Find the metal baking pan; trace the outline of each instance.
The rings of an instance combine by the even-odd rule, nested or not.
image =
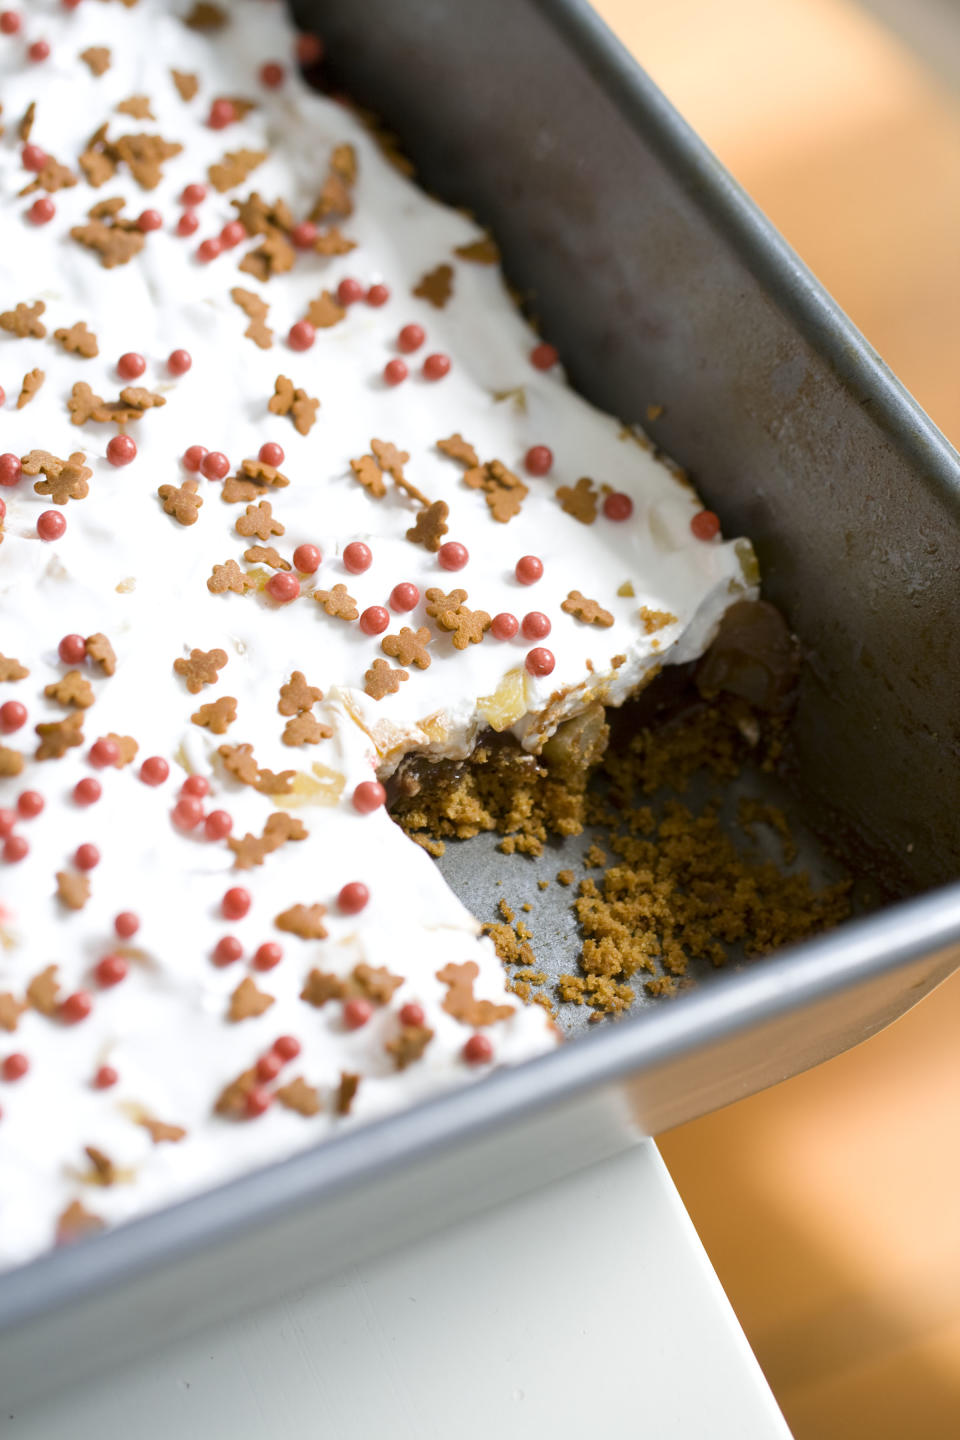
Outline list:
[[[654,402],[665,407],[655,439],[689,469],[728,530],[754,538],[771,598],[798,632],[805,656],[795,725],[796,791],[808,832],[838,842],[847,861],[879,878],[896,903],[759,965],[733,969],[671,1002],[652,1005],[538,1059],[12,1272],[0,1279],[0,1398],[8,1411],[39,1391],[229,1311],[255,1304],[506,1196],[537,1186],[665,1128],[789,1076],[870,1035],[908,1009],[960,963],[960,797],[960,459],[776,233],[582,0],[365,0],[295,0],[298,23],[325,36],[328,72],[400,133],[426,184],[451,202],[467,205],[498,234],[510,280],[526,293],[578,389],[630,422]],[[452,881],[478,866],[452,846]]]

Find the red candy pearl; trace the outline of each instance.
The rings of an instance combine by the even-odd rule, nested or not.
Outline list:
[[[360,814],[369,814],[381,807],[386,802],[386,792],[383,786],[377,781],[366,781],[356,785],[352,798],[354,807]]]
[[[200,471],[204,460],[208,454],[207,449],[200,445],[192,445],[185,451],[181,462],[184,468],[193,473]]]
[[[151,756],[144,760],[140,769],[140,778],[144,783],[155,787],[164,783],[169,776],[169,763],[161,756]]]
[[[27,718],[27,709],[21,702],[14,700],[8,700],[0,708],[0,729],[5,733],[12,733],[20,728],[25,722]]]
[[[491,626],[492,633],[496,639],[504,641],[514,638],[519,631],[519,622],[515,616],[507,612],[501,612],[494,617]]]
[[[0,1068],[4,1080],[12,1083],[22,1078],[28,1071],[30,1067],[28,1058],[23,1053],[15,1052],[5,1057]]]
[[[192,365],[192,358],[186,349],[176,349],[168,356],[167,367],[170,374],[176,377],[181,376],[189,371]]]
[[[222,452],[213,451],[205,454],[200,463],[200,470],[207,479],[218,481],[224,479],[230,470],[230,463],[227,456]]]
[[[412,353],[422,346],[426,337],[424,329],[418,324],[410,323],[401,328],[397,340],[397,346],[403,353]]]
[[[312,324],[306,320],[301,320],[292,325],[288,334],[288,343],[291,348],[297,351],[305,351],[310,349],[315,341],[315,330]]]
[[[182,204],[187,207],[193,207],[202,203],[205,199],[207,195],[207,189],[205,185],[201,183],[194,182],[186,186],[181,194],[180,199]]]
[[[307,32],[303,32],[298,35],[296,42],[296,53],[299,63],[304,67],[316,64],[320,61],[323,55],[323,45],[318,36]]]
[[[493,1046],[489,1039],[481,1034],[474,1034],[467,1041],[463,1047],[462,1053],[465,1061],[470,1064],[487,1064],[493,1059]]]
[[[365,908],[369,900],[369,891],[366,885],[359,881],[350,882],[342,887],[338,895],[338,906],[342,913],[351,915],[356,914]]]
[[[261,83],[267,88],[276,89],[283,84],[285,77],[285,71],[283,66],[275,62],[267,62],[261,68],[259,74]]]
[[[276,468],[283,464],[285,457],[285,453],[281,445],[275,442],[265,442],[260,448],[258,458],[264,463]]]
[[[78,634],[68,634],[61,639],[58,646],[58,654],[61,661],[70,665],[77,665],[86,659],[86,640]]]
[[[293,1036],[285,1035],[278,1038],[274,1043],[273,1050],[285,1063],[297,1058],[301,1051],[300,1042]]]
[[[290,233],[291,241],[297,249],[310,249],[317,238],[317,226],[310,220],[298,222]]]
[[[108,955],[99,961],[94,970],[95,977],[99,985],[106,988],[111,987],[121,982],[128,975],[128,966],[126,960],[120,955]]]
[[[8,452],[0,455],[0,485],[10,487],[18,483],[22,475],[22,466],[19,457]]]
[[[247,232],[243,224],[238,219],[227,223],[220,232],[220,240],[225,248],[233,248],[244,240]]]
[[[36,173],[42,171],[49,158],[42,148],[33,144],[25,144],[21,152],[21,162],[24,169]]]
[[[720,533],[720,522],[718,517],[713,511],[703,510],[693,516],[690,523],[691,531],[696,538],[703,541],[710,541]]]
[[[137,447],[132,437],[125,435],[117,435],[110,440],[107,446],[106,455],[109,462],[116,467],[121,467],[131,463],[137,456]]]
[[[39,815],[44,809],[44,797],[38,792],[31,789],[21,792],[17,800],[17,809],[20,816],[25,819],[32,819]]]
[[[520,558],[515,566],[515,575],[518,582],[523,585],[532,585],[541,579],[543,574],[543,563],[537,556],[528,555]]]
[[[119,1078],[118,1073],[112,1066],[103,1065],[96,1071],[93,1082],[94,1088],[101,1089],[110,1088],[117,1083]]]
[[[18,33],[21,27],[21,17],[16,11],[8,11],[0,12],[0,33],[11,35]]]
[[[40,539],[46,542],[52,542],[62,537],[66,531],[67,525],[66,519],[63,514],[58,511],[46,511],[41,513],[37,520],[37,533]]]
[[[199,227],[199,219],[195,213],[191,210],[187,210],[180,217],[177,223],[176,233],[183,238],[187,238],[193,235]]]
[[[337,300],[341,306],[348,307],[364,298],[364,288],[360,281],[352,277],[347,277],[339,282],[337,289]]]
[[[225,128],[236,121],[237,116],[235,106],[227,99],[220,99],[214,101],[211,106],[208,121],[210,128],[217,129]]]
[[[116,742],[106,737],[102,737],[95,742],[88,753],[89,762],[98,768],[105,768],[115,765],[120,756],[119,748]]]
[[[28,47],[28,55],[30,60],[36,62],[41,62],[46,60],[50,54],[50,44],[45,40],[41,39],[34,42]]]
[[[534,367],[540,370],[547,370],[556,364],[559,358],[558,352],[555,347],[547,343],[540,343],[530,352],[530,360]]]
[[[119,912],[115,918],[114,923],[115,931],[120,938],[129,939],[139,930],[140,924],[138,916],[132,912]]]
[[[293,554],[293,562],[297,571],[303,574],[314,574],[320,565],[322,560],[321,552],[316,546],[309,544],[302,544],[296,548]]]
[[[524,662],[528,673],[535,677],[544,677],[552,673],[555,667],[555,657],[551,651],[542,647],[537,647],[528,652]]]
[[[12,833],[17,821],[17,816],[15,811],[7,807],[0,807],[0,838],[6,838]]]
[[[65,999],[60,1008],[61,1017],[67,1023],[73,1024],[78,1023],[87,1018],[92,1009],[92,999],[88,993],[81,990],[72,994]]]
[[[352,574],[364,573],[370,566],[372,562],[372,554],[369,547],[363,542],[357,541],[349,544],[345,547],[342,558],[345,569]]]
[[[94,777],[86,777],[77,782],[73,791],[73,798],[75,803],[82,806],[87,806],[95,803],[101,798],[102,790],[100,783]]]
[[[401,582],[396,585],[391,592],[389,599],[390,607],[397,612],[404,613],[411,611],[419,603],[420,593],[416,585],[409,582]]]
[[[219,967],[224,967],[237,961],[242,957],[243,948],[239,940],[231,936],[224,936],[217,942],[212,955],[213,962]]]
[[[281,1071],[283,1063],[279,1056],[272,1052],[260,1057],[256,1064],[256,1074],[259,1081],[268,1082],[275,1080]]]
[[[467,549],[462,543],[451,541],[442,545],[437,553],[437,560],[442,569],[449,571],[458,571],[464,568],[468,562],[470,556]]]
[[[397,386],[408,378],[408,368],[402,360],[396,358],[388,361],[384,367],[383,376],[386,383],[391,386]]]
[[[389,623],[389,613],[383,606],[371,606],[364,610],[359,617],[359,624],[362,631],[369,636],[379,635],[386,629]]]
[[[283,954],[282,946],[275,942],[265,942],[259,946],[254,955],[252,961],[254,968],[260,971],[267,971],[274,968],[282,960]]]
[[[553,452],[545,445],[534,445],[526,453],[524,461],[527,472],[532,475],[542,477],[549,473],[553,464]]]
[[[3,860],[8,863],[16,863],[25,858],[29,851],[29,844],[24,837],[17,835],[12,835],[6,839],[3,849]]]
[[[198,774],[188,775],[181,787],[181,795],[186,795],[201,798],[205,797],[210,791],[210,783],[205,777]]]
[[[100,861],[100,853],[98,848],[92,844],[86,843],[79,846],[74,854],[73,860],[77,868],[83,871],[89,871],[97,867]]]
[[[361,1028],[367,1024],[373,1015],[373,1007],[368,1000],[361,998],[356,998],[346,1001],[343,1012],[343,1018],[346,1028],[353,1030]]]
[[[552,627],[549,618],[541,612],[530,612],[522,618],[521,629],[524,638],[531,640],[536,639],[542,639],[549,635]]]
[[[255,1086],[248,1091],[244,1101],[245,1111],[248,1117],[253,1118],[259,1117],[269,1109],[273,1099],[271,1093],[261,1086]]]
[[[141,376],[146,368],[146,362],[143,356],[136,352],[126,352],[120,356],[116,366],[121,379],[131,381]]]
[[[450,372],[451,362],[447,354],[435,353],[426,357],[423,364],[423,373],[426,379],[433,381],[441,380]]]
[[[198,247],[196,254],[199,261],[204,264],[212,262],[222,254],[223,246],[219,237],[207,237]]]
[[[386,304],[390,297],[390,292],[387,286],[379,283],[371,286],[367,291],[365,298],[367,304],[373,307],[378,308]]]
[[[621,492],[616,492],[606,496],[603,503],[603,510],[606,517],[612,521],[620,522],[628,519],[632,515],[634,506],[631,497]]]
[[[273,574],[266,584],[266,590],[273,600],[282,604],[288,603],[296,599],[300,594],[300,581],[294,573],[281,571]]]
[[[400,1009],[399,1016],[401,1024],[405,1026],[423,1026],[425,1019],[425,1014],[422,1007],[414,1002],[408,1002]]]
[[[27,213],[28,217],[33,224],[40,225],[48,223],[54,216],[56,212],[55,202],[48,196],[42,196],[33,203]]]
[[[6,502],[0,497],[0,521],[1,523],[6,516]],[[2,404],[2,400],[0,400],[0,404]]]
[[[204,822],[204,830],[206,838],[211,841],[219,841],[231,833],[233,826],[232,818],[226,811],[217,809],[209,813]]]
[[[180,829],[186,831],[195,829],[200,823],[203,818],[203,809],[201,801],[196,797],[185,795],[178,800],[171,813],[173,823]]]
[[[242,887],[232,887],[225,892],[222,901],[222,913],[228,919],[235,920],[243,918],[249,912],[252,902],[252,898],[249,891]]]
[[[156,209],[146,209],[139,216],[137,222],[138,229],[142,232],[147,233],[161,228],[163,222],[161,214]]]

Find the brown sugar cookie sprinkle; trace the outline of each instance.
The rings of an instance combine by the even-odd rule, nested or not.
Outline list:
[[[18,1000],[11,992],[1,992],[0,997],[0,1029],[12,1034],[16,1031],[19,1023],[20,1015],[24,1013],[28,1007],[26,1003]]]
[[[345,988],[346,997],[362,996],[380,1005],[388,1004],[396,990],[404,984],[404,977],[393,974],[385,967],[372,967],[362,962],[355,966]]]
[[[259,775],[259,768],[254,757],[252,744],[244,743],[233,746],[223,745],[217,749],[226,771],[242,784],[255,785]]]
[[[299,997],[316,1008],[322,1008],[327,1002],[344,998],[345,992],[344,984],[338,976],[314,968],[308,973]]]
[[[423,1025],[402,1025],[397,1035],[386,1042],[384,1049],[392,1058],[396,1069],[401,1070],[422,1058],[427,1046],[434,1037],[434,1031]]]
[[[93,704],[95,699],[94,693],[89,681],[77,670],[70,670],[57,681],[47,685],[44,690],[44,696],[68,707],[87,708]]]
[[[463,439],[458,431],[451,436],[437,442],[437,448],[443,453],[468,468],[477,468],[480,464],[479,458],[473,446]]]
[[[65,907],[74,910],[81,910],[89,899],[91,891],[91,885],[88,876],[75,872],[60,871],[56,874],[58,898]]]
[[[256,1067],[251,1067],[226,1085],[217,1098],[213,1107],[216,1114],[236,1117],[245,1114],[246,1097],[258,1082]]]
[[[220,735],[225,734],[232,723],[237,719],[237,701],[235,697],[223,696],[212,702],[206,703],[191,715],[191,722],[200,727],[209,729],[212,733]]]
[[[255,545],[244,551],[244,559],[250,564],[263,564],[275,570],[284,571],[289,571],[293,568],[290,563],[282,557],[274,547]]]
[[[437,587],[430,587],[425,591],[426,601],[425,609],[427,615],[443,624],[442,617],[455,614],[468,598],[467,592],[461,588],[456,588],[448,593]]]
[[[373,438],[371,442],[371,448],[382,470],[390,473],[395,479],[400,480],[404,479],[403,467],[410,461],[410,453],[400,449],[392,443]]]
[[[0,682],[14,682],[28,677],[30,673],[29,669],[21,664],[17,659],[0,654]]]
[[[309,836],[302,822],[282,812],[274,812],[268,820],[260,837],[247,832],[242,838],[229,837],[227,843],[235,857],[234,868],[242,870],[262,865],[267,855],[277,850],[289,841],[301,841]]]
[[[259,990],[251,977],[245,977],[231,994],[227,1017],[230,1022],[237,1023],[250,1018],[255,1018],[262,1014],[275,1003],[274,997]]]
[[[108,269],[129,263],[146,244],[146,236],[134,222],[115,217],[108,222],[102,219],[93,219],[86,224],[72,227],[69,234],[76,242],[99,255],[103,267]],[[81,156],[81,167],[85,159]]]
[[[79,53],[79,58],[87,65],[93,75],[99,79],[109,68],[111,61],[111,52],[108,47],[92,46]]]
[[[86,1209],[79,1200],[73,1200],[61,1213],[57,1219],[56,1238],[58,1244],[67,1244],[105,1229],[105,1220]]]
[[[86,638],[86,650],[88,658],[98,664],[107,676],[112,676],[116,671],[117,660],[116,655],[108,638],[100,632],[96,632]]]
[[[155,121],[156,117],[151,113],[149,97],[142,95],[133,95],[117,104],[114,108],[116,112],[127,115],[135,119]]]
[[[263,199],[258,192],[252,192],[246,199],[233,199],[230,203],[237,212],[237,216],[249,235],[268,235],[278,230],[287,233],[293,229],[295,223],[293,214],[286,202],[279,198],[271,204]]]
[[[3,312],[0,316],[0,329],[19,338],[45,338],[47,331],[40,318],[47,308],[42,300],[29,305],[20,301],[14,309]]]
[[[331,169],[323,183],[316,200],[309,213],[308,219],[316,224],[334,218],[347,218],[353,213],[354,205],[349,186],[341,175]]]
[[[242,595],[256,586],[255,578],[242,570],[236,561],[230,557],[224,564],[214,564],[211,574],[206,583],[209,591],[214,594],[230,592]]]
[[[653,610],[643,605],[640,609],[639,614],[645,633],[650,634],[676,623],[678,618],[670,612]]]
[[[423,671],[431,665],[431,658],[427,650],[432,638],[428,627],[420,627],[416,630],[405,626],[398,633],[385,636],[381,642],[381,648],[388,657],[395,659],[404,667],[413,665]]]
[[[455,611],[445,610],[438,615],[437,620],[441,628],[453,634],[453,647],[458,650],[465,650],[469,645],[480,643],[492,623],[492,617],[482,610],[472,611],[462,605]]]
[[[106,405],[102,398],[94,392],[88,383],[80,381],[73,385],[68,403],[72,424],[80,426],[91,420],[105,422],[111,418]]]
[[[495,241],[489,236],[455,247],[454,252],[458,258],[474,263],[489,265],[497,265],[500,260],[500,251]]]
[[[171,69],[170,74],[176,89],[181,99],[187,103],[195,97],[199,88],[199,82],[196,74]]]
[[[47,496],[56,504],[65,505],[69,499],[83,499],[89,492],[88,482],[93,471],[84,464],[86,457],[83,452],[73,452],[68,460],[64,461],[46,451],[34,450],[21,458],[22,472],[29,476],[44,474],[45,480],[35,482],[34,489],[36,493]]]
[[[169,1124],[148,1116],[142,1116],[135,1122],[147,1131],[154,1144],[167,1143],[178,1143],[186,1137],[187,1131],[183,1127]]]
[[[595,521],[597,513],[598,492],[594,488],[593,481],[587,477],[580,477],[574,487],[564,486],[558,487],[556,494],[564,512],[572,516],[582,524],[591,524]]]
[[[331,226],[327,229],[319,233],[314,241],[313,248],[315,252],[325,257],[342,255],[348,253],[356,248],[356,243],[343,235],[337,227]]]
[[[293,1110],[307,1119],[320,1112],[321,1104],[318,1091],[299,1076],[275,1091],[276,1098],[285,1108]]]
[[[58,759],[64,755],[67,749],[81,745],[83,741],[83,711],[77,710],[60,722],[43,722],[34,727],[41,740],[34,755],[37,760]]]
[[[401,683],[409,679],[409,675],[406,670],[392,667],[388,662],[378,657],[365,673],[364,691],[371,698],[378,701],[399,690]]]
[[[197,492],[199,488],[198,480],[188,479],[179,487],[168,483],[158,487],[157,494],[162,501],[164,511],[185,527],[192,525],[197,521],[199,509],[204,502]]]
[[[48,966],[29,981],[25,991],[29,1006],[38,1013],[50,1018],[54,1016],[58,1010],[59,984],[57,977],[58,966],[54,964]]]
[[[26,143],[30,139],[35,121],[36,113],[36,101],[30,101],[21,119],[17,128],[17,135],[21,142]]]
[[[586,598],[577,590],[572,590],[561,604],[561,610],[588,624],[593,624],[607,629],[614,624],[614,617],[595,600]]]
[[[337,583],[330,591],[320,590],[312,591],[312,598],[318,602],[329,616],[347,621],[352,621],[357,619],[359,615],[357,604],[353,597],[348,594],[346,587],[343,583]]]
[[[16,404],[18,410],[24,408],[34,397],[43,385],[46,373],[39,369],[35,368],[24,375],[20,392]]]
[[[437,501],[418,512],[415,524],[406,531],[406,539],[415,544],[422,544],[430,553],[435,553],[440,549],[444,535],[448,532],[447,519],[449,515],[449,507],[445,501]]]
[[[228,656],[222,649],[216,648],[207,652],[194,648],[187,659],[179,658],[173,662],[173,668],[176,673],[184,678],[188,691],[193,694],[199,693],[203,686],[217,683],[219,679],[219,672],[228,662]]]
[[[225,503],[247,503],[257,499],[262,492],[264,487],[257,483],[249,480],[241,479],[236,476],[227,476],[221,488],[221,500]]]
[[[425,299],[436,308],[444,308],[451,297],[453,289],[453,267],[443,262],[424,275],[413,289],[412,293],[417,297]]]
[[[259,459],[248,458],[241,462],[240,471],[244,477],[266,487],[283,488],[289,485],[289,479],[278,469]]]
[[[239,270],[265,283],[275,274],[287,273],[292,269],[296,259],[296,252],[286,236],[279,229],[271,229],[260,245],[245,256],[238,266]]]
[[[293,716],[309,710],[323,699],[323,691],[307,683],[303,672],[296,670],[291,673],[290,681],[281,686],[279,692],[280,698],[277,708],[281,716]]]
[[[334,1107],[338,1115],[345,1116],[350,1114],[362,1078],[359,1074],[342,1071],[335,1096]]]
[[[463,481],[470,488],[483,490],[493,517],[498,523],[506,523],[521,511],[522,502],[529,492],[525,483],[498,460],[494,460],[483,465],[472,467],[464,472]]]
[[[273,331],[265,323],[270,305],[254,292],[235,286],[230,292],[231,298],[251,321],[244,333],[245,337],[251,339],[262,349],[271,348],[273,341]]]
[[[229,18],[227,12],[218,5],[207,0],[197,0],[187,15],[183,17],[183,22],[187,27],[199,32],[213,32],[219,30],[227,24]]]
[[[429,498],[402,474],[395,471],[391,471],[392,478],[396,487],[413,500],[421,507],[428,507],[430,503]]]
[[[296,774],[295,770],[286,770],[278,773],[266,768],[260,768],[254,786],[261,793],[268,795],[282,795],[291,793]]]
[[[320,405],[320,400],[308,396],[303,389],[294,387],[292,381],[281,375],[275,380],[275,392],[268,403],[268,409],[273,413],[283,416],[290,415],[298,433],[302,435],[308,434],[316,419],[316,411]]]
[[[320,743],[322,739],[330,738],[334,732],[332,728],[318,721],[307,711],[290,719],[285,726],[281,738],[285,745],[293,747]]]
[[[58,162],[52,157],[48,157],[47,161],[33,179],[17,193],[21,197],[43,190],[50,194],[76,186],[78,180],[70,168]]]
[[[138,744],[133,737],[120,735],[111,731],[106,737],[116,745],[118,752],[117,758],[114,764],[114,768],[121,769],[132,763],[135,758],[139,748]]]
[[[219,193],[224,193],[240,184],[260,165],[268,158],[268,151],[258,151],[244,148],[233,152],[227,152],[219,162],[210,165],[207,172],[211,183]]]
[[[0,746],[0,778],[12,778],[22,773],[24,766],[24,759],[21,753],[7,746]]]
[[[59,328],[54,333],[54,337],[68,353],[75,353],[84,358],[94,358],[100,353],[96,336],[89,330],[84,322],[80,321],[69,328]]]
[[[273,535],[282,536],[285,532],[284,525],[273,517],[271,502],[263,500],[257,505],[248,505],[244,515],[238,517],[235,523],[235,528],[238,534],[246,538],[255,536],[265,542]]]
[[[514,1007],[507,1005],[498,1005],[490,1001],[478,999],[473,994],[474,983],[479,974],[479,967],[475,962],[469,961],[463,964],[450,963],[437,973],[437,978],[449,988],[441,1007],[456,1019],[472,1027],[482,1027],[508,1019],[514,1012]]]
[[[275,927],[283,932],[293,934],[304,940],[321,940],[327,938],[328,933],[322,922],[327,908],[319,903],[308,905],[298,903],[277,915],[274,920]]]
[[[324,289],[320,296],[310,302],[304,317],[315,329],[331,328],[344,320],[346,316],[346,309],[337,303],[333,296],[328,290]]]
[[[91,1164],[92,1169],[89,1175],[83,1178],[89,1183],[108,1187],[116,1183],[118,1176],[117,1168],[106,1153],[94,1146],[84,1146],[84,1152]]]
[[[350,460],[350,466],[357,480],[373,499],[383,499],[387,492],[382,471],[372,455],[364,455]]]

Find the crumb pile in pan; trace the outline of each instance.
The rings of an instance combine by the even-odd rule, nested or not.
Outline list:
[[[570,392],[554,350],[526,325],[506,292],[493,242],[473,221],[428,199],[350,109],[309,91],[298,71],[296,38],[281,6],[256,0],[63,5],[37,0],[0,19],[2,504],[0,531],[0,1263],[16,1263],[53,1243],[124,1219],[554,1045],[549,1013],[508,993],[493,944],[444,883],[428,855],[389,818],[385,795],[430,786],[424,760],[459,760],[496,735],[520,757],[558,746],[567,772],[547,808],[560,830],[578,825],[580,780],[603,748],[602,705],[619,705],[661,670],[703,654],[728,607],[757,593],[750,544],[724,542],[690,486],[635,434]]]

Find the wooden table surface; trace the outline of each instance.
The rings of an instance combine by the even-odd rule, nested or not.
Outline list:
[[[955,1438],[960,1419],[960,976],[883,1034],[814,1072],[662,1137],[661,1149],[749,1339],[799,1440]],[[936,76],[867,10],[834,0],[671,0],[593,0],[644,66],[763,208],[954,444],[960,443],[960,109],[943,82],[960,52],[960,11],[941,0],[882,0],[905,34],[916,19],[928,54],[943,62]]]

